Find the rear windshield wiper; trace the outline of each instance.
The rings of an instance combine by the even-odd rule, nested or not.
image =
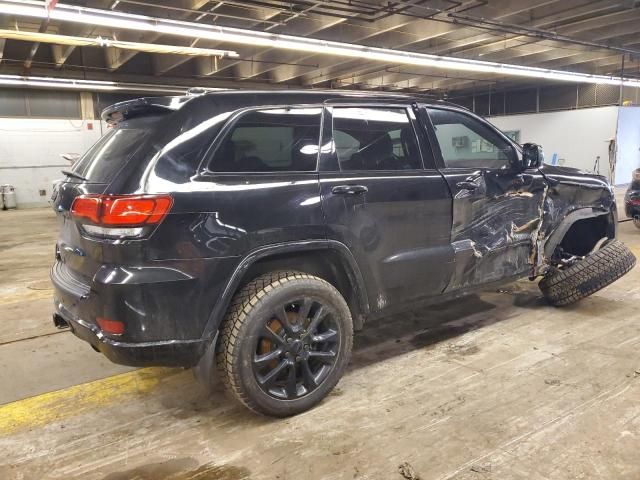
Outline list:
[[[61,170],[62,173],[70,177],[71,177],[85,181],[89,181],[88,180],[87,178],[72,171],[62,169],[64,170]]]

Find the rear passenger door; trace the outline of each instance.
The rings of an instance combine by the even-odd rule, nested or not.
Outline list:
[[[416,127],[416,119],[412,108],[408,106],[334,105],[325,107],[320,160],[320,177],[322,205],[330,238],[346,244],[354,255],[365,280],[369,302],[373,310],[381,310],[386,307],[442,292],[448,282],[452,269],[452,252],[449,240],[451,224],[451,198],[443,178],[435,168],[427,139]],[[427,168],[423,167],[423,155]]]
[[[210,212],[190,228],[199,245],[206,246],[210,256],[237,256],[264,245],[311,239],[325,239],[325,231],[319,197],[317,162],[322,107],[306,107],[249,109],[239,113],[225,126],[205,159],[206,169],[189,187],[185,200],[191,202],[193,210]]]

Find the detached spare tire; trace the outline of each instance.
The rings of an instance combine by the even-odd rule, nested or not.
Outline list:
[[[562,306],[571,304],[596,292],[616,281],[632,269],[636,262],[636,258],[627,246],[617,240],[611,240],[596,252],[590,254],[568,268],[551,270],[539,283],[539,287],[548,302],[555,306]]]

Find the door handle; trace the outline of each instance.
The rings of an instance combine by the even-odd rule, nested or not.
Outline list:
[[[472,181],[461,181],[456,184],[457,187],[462,190],[470,190],[470,191],[478,189],[480,186],[479,184]]]
[[[362,185],[337,185],[332,188],[331,191],[334,194],[339,195],[337,194],[348,195],[356,195],[365,193],[369,190],[366,186]]]

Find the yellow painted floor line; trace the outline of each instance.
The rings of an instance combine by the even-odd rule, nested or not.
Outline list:
[[[59,421],[69,417],[78,415],[101,406],[105,406],[123,398],[139,396],[149,393],[159,386],[162,381],[181,374],[183,370],[164,368],[147,368],[121,374],[20,400],[0,406],[0,436],[5,436],[23,430],[41,426]]]

